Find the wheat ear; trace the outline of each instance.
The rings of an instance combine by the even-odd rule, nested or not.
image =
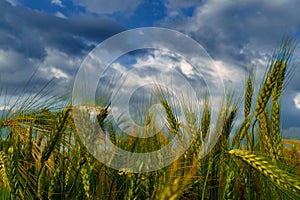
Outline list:
[[[279,189],[283,188],[290,191],[297,193],[299,193],[300,191],[300,179],[291,175],[280,169],[276,166],[267,161],[264,157],[260,156],[248,151],[238,150],[231,150],[227,152],[230,154],[240,159],[241,159],[252,167],[257,170],[266,177],[270,179]]]
[[[271,70],[266,78],[266,79],[258,97],[256,104],[256,114],[259,115],[264,111],[267,104],[272,93],[273,88],[277,78],[278,74],[279,73],[282,61],[278,60],[280,61],[276,61],[273,68],[271,68]]]

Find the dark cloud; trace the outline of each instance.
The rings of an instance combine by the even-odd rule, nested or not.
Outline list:
[[[293,126],[299,126],[299,119],[300,109],[297,109],[294,102],[295,94],[289,92],[285,92],[284,95],[283,99],[284,103],[282,105],[282,122],[283,128],[285,128]]]
[[[97,44],[107,38],[123,30],[123,27],[111,18],[82,15],[78,15],[70,19],[64,19],[53,16],[27,8],[19,6],[13,6],[9,3],[5,1],[0,1],[0,68],[1,84],[7,88],[20,88],[26,83],[33,73],[36,73],[36,78],[40,81],[31,81],[30,85],[43,85],[52,78],[57,78],[57,84],[62,84],[61,77],[73,79],[82,59]]]
[[[287,139],[291,139],[293,140],[298,139],[299,141],[300,135],[300,128],[298,127],[290,127],[286,129],[283,129],[283,138]]]
[[[188,34],[205,46],[205,47],[213,57],[224,61],[230,59],[232,63],[240,61],[240,64],[249,62],[257,55],[258,51],[261,53],[261,48],[269,47],[273,47],[279,43],[285,33],[291,34],[300,29],[300,16],[298,10],[300,2],[296,0],[288,1],[262,1],[258,0],[248,1],[214,1],[206,1],[199,6],[195,11],[193,16],[185,18],[183,17],[175,21],[168,21],[167,19],[163,25],[177,29]]]
[[[45,48],[48,47],[56,48],[72,55],[75,54],[81,54],[94,47],[86,43],[85,40],[91,40],[89,41],[99,42],[125,29],[112,19],[105,17],[80,16],[76,19],[65,19],[59,18],[42,13],[18,6],[12,6],[6,2],[0,2],[0,11],[1,15],[0,22],[2,25],[0,28],[1,39],[0,40],[0,49],[11,49],[21,53],[31,58],[43,58],[46,54]]]

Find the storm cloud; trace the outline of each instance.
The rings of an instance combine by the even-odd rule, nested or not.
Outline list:
[[[71,19],[64,19],[41,12],[29,9],[18,5],[14,6],[5,1],[1,1],[0,4],[0,62],[1,64],[0,69],[1,83],[10,87],[15,87],[22,86],[37,69],[41,86],[51,78],[61,79],[70,77],[68,75],[74,75],[79,67],[81,59],[100,42],[109,37],[123,30],[123,26],[117,23],[114,19],[106,17],[98,17],[86,15],[75,17]]]

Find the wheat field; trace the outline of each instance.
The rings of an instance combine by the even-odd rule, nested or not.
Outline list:
[[[225,119],[219,130],[221,133],[215,146],[205,157],[201,158],[201,149],[204,139],[211,129],[211,109],[209,101],[206,97],[201,113],[192,113],[191,109],[186,109],[187,129],[195,136],[191,146],[182,156],[170,165],[152,172],[138,173],[130,173],[125,170],[116,170],[108,167],[93,157],[82,142],[75,126],[72,116],[72,104],[60,107],[48,105],[36,107],[24,106],[3,116],[0,125],[1,132],[0,143],[0,199],[131,199],[213,199],[300,199],[300,162],[299,141],[282,139],[281,120],[281,97],[291,68],[291,58],[295,45],[295,41],[291,39],[286,39],[277,51],[267,70],[258,92],[254,92],[254,76],[251,72],[247,77],[243,100],[235,101],[233,95],[228,95],[224,103],[219,109],[220,115]],[[169,126],[165,133],[161,132],[147,139],[128,137],[122,137],[111,121],[109,106],[102,108],[96,116],[101,129],[108,135],[112,143],[123,149],[134,152],[145,152],[157,150],[169,143],[173,135],[180,134],[182,124],[178,123],[178,117],[167,99],[157,95],[166,114],[166,120]],[[236,121],[240,110],[243,114],[242,120]],[[148,117],[143,116],[146,125]]]

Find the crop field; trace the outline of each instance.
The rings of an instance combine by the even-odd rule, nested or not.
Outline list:
[[[257,92],[254,92],[255,82],[253,73],[249,73],[245,82],[244,96],[240,98],[228,93],[219,109],[219,118],[224,118],[218,125],[219,129],[211,130],[211,106],[209,98],[204,98],[203,107],[200,113],[193,113],[193,109],[183,104],[185,112],[183,114],[186,124],[179,123],[178,116],[171,106],[172,102],[160,92],[157,97],[164,111],[167,124],[167,129],[148,138],[122,137],[127,133],[121,133],[111,121],[110,104],[100,109],[97,114],[97,118],[100,129],[104,132],[113,144],[127,151],[139,153],[155,151],[168,144],[175,136],[182,135],[185,131],[194,136],[190,147],[174,163],[157,170],[140,173],[133,173],[125,169],[118,170],[109,167],[96,159],[89,151],[84,144],[72,118],[74,110],[71,103],[64,106],[48,103],[36,105],[35,98],[25,100],[24,105],[3,114],[0,125],[0,199],[101,199],[105,200],[114,199],[202,199],[247,199],[251,200],[260,199],[300,199],[300,140],[287,140],[282,138],[281,119],[281,103],[283,91],[292,70],[291,60],[294,49],[294,40],[287,39],[278,49],[269,65],[263,80]],[[206,137],[210,131],[219,131],[220,135],[217,139],[216,144],[206,156],[202,156],[202,149]],[[88,135],[85,141],[93,141],[97,135]],[[149,124],[147,115],[141,117],[145,124]],[[156,128],[149,126],[148,132]],[[140,131],[133,127],[131,131]],[[238,117],[238,113],[242,113],[242,117]]]

